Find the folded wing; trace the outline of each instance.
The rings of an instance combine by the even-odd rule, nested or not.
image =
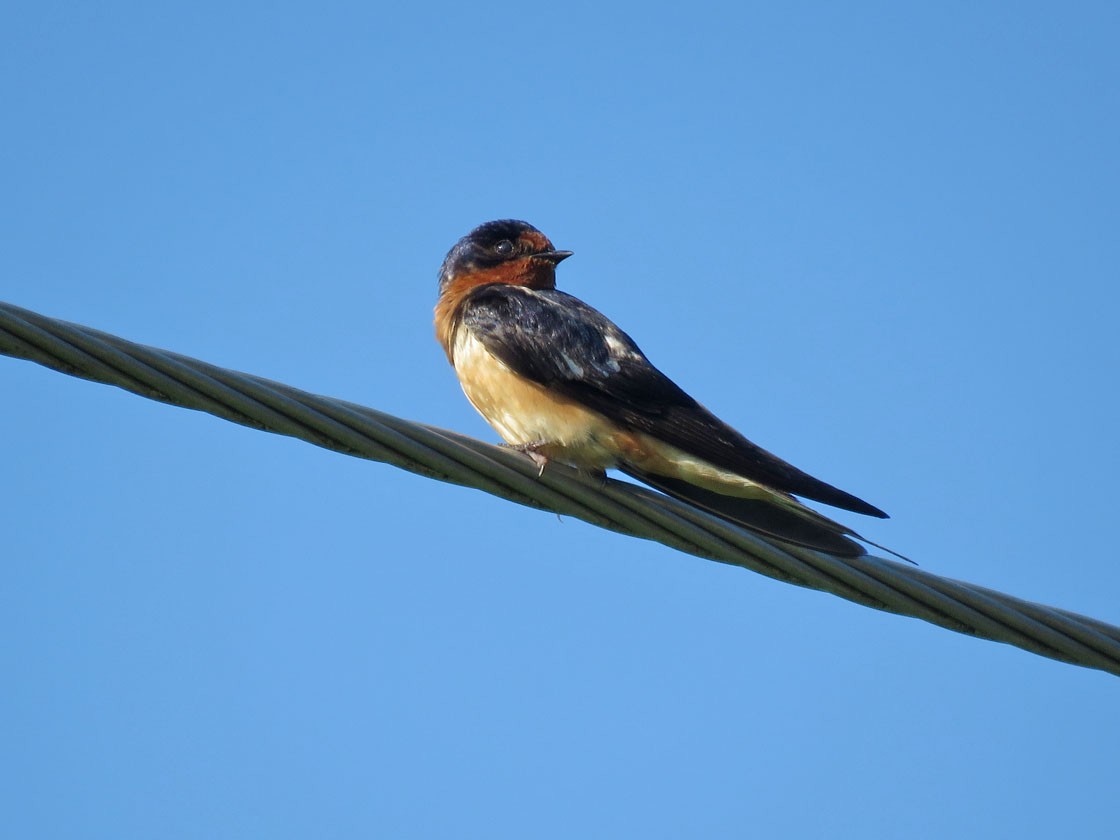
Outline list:
[[[811,476],[756,445],[708,411],[651,364],[632,339],[598,311],[574,297],[555,290],[537,290],[505,285],[481,286],[466,299],[460,315],[462,326],[472,330],[488,349],[515,372],[595,410],[619,424],[646,433],[707,462],[778,491],[807,498],[851,511],[883,518],[887,514],[863,500]]]

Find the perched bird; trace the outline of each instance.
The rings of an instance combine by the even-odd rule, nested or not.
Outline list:
[[[509,445],[529,455],[542,469],[552,459],[598,474],[613,467],[665,493],[769,537],[843,556],[857,556],[867,553],[856,539],[876,545],[796,500],[795,495],[870,516],[887,517],[880,509],[805,473],[754,444],[703,407],[654,366],[626,333],[586,303],[555,288],[555,266],[573,253],[555,249],[547,237],[525,221],[505,220],[484,223],[459,240],[446,256],[439,273],[439,296],[435,311],[435,332],[470,402]]]

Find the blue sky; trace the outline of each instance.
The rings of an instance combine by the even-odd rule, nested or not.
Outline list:
[[[577,255],[559,268],[560,285],[616,319],[667,374],[760,445],[891,512],[889,522],[845,521],[932,571],[1120,623],[1116,530],[1118,295],[1120,13],[1115,4],[868,3],[574,4],[561,8],[429,4],[406,11],[345,4],[7,4],[0,43],[4,136],[0,158],[0,298],[32,310],[494,441],[461,394],[430,329],[437,266],[455,239],[487,218],[524,217]],[[1,358],[5,583],[0,592],[0,820],[10,837],[619,837],[1110,836],[1115,827],[1116,679],[875,611],[456,488]]]

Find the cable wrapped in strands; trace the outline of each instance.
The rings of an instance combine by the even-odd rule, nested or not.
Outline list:
[[[74,376],[116,386],[151,399],[205,412],[248,427],[296,438],[349,455],[387,463],[430,478],[475,488],[520,504],[571,516],[627,535],[648,539],[696,556],[738,566],[790,583],[824,591],[869,607],[921,619],[961,633],[1010,644],[1047,657],[1120,675],[1120,628],[1081,615],[1026,601],[975,585],[938,576],[908,565],[872,556],[841,558],[768,540],[650,490],[613,479],[604,483],[554,463],[539,478],[535,464],[523,455],[458,434],[391,416],[367,407],[316,395],[248,374],[238,372],[0,303],[0,353],[28,360]]]

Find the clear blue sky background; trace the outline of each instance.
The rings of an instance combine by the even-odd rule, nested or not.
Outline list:
[[[430,331],[436,268],[454,239],[487,218],[524,217],[577,255],[560,268],[560,284],[615,318],[668,374],[760,444],[890,511],[890,522],[847,521],[938,573],[1120,622],[1117,550],[1118,308],[1120,9],[1115,3],[750,3],[505,5],[245,4],[50,3],[8,2],[0,35],[0,298],[40,312],[490,440],[497,438],[466,403]],[[20,360],[0,359],[4,584],[0,591],[0,834],[6,837],[1115,837],[1120,694],[1117,679],[765,579],[492,498],[73,379]]]

